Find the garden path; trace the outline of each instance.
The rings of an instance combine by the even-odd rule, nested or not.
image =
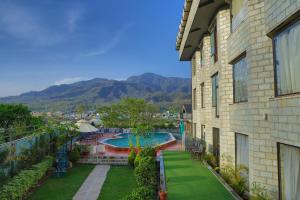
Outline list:
[[[102,188],[104,182],[106,178],[107,172],[109,171],[110,167],[109,165],[97,165],[94,169],[89,175],[76,194],[73,198],[73,200],[97,200],[98,197]]]

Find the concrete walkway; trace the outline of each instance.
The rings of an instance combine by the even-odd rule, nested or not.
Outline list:
[[[85,181],[81,186],[79,190],[78,190],[76,194],[73,198],[73,200],[97,200],[104,182],[106,178],[107,172],[109,171],[110,167],[109,165],[97,165],[94,169],[89,175]]]

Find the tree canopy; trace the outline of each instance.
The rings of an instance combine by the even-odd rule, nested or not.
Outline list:
[[[137,128],[143,126],[150,126],[154,121],[154,115],[158,112],[158,108],[153,104],[147,103],[144,99],[126,98],[119,102],[112,105],[99,108],[98,111],[105,126],[108,127],[131,128]]]

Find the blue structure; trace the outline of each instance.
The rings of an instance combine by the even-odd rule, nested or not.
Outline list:
[[[65,174],[67,170],[68,166],[68,161],[67,148],[67,144],[64,144],[58,151],[56,154],[55,166],[56,170],[55,169],[55,174],[59,177]]]

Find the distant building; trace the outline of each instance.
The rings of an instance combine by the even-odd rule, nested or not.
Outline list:
[[[192,136],[192,106],[191,104],[186,104],[184,105],[183,105],[178,117],[179,117],[180,122],[181,121],[183,121],[184,125],[185,131],[186,136]]]
[[[300,0],[219,0],[215,1],[205,0],[186,0],[176,44],[179,55],[180,61],[190,61],[192,70],[192,111],[193,133],[197,138],[205,138],[208,149],[218,160],[219,166],[228,161],[222,159],[222,155],[230,156],[234,165],[243,165],[249,167],[250,190],[254,182],[264,186],[274,199],[300,199],[300,79]]]

